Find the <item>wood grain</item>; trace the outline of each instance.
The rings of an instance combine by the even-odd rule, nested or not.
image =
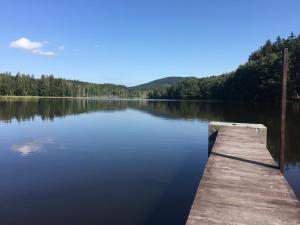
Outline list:
[[[238,224],[261,225],[277,224],[300,225],[300,204],[297,198],[278,168],[265,145],[257,133],[257,129],[244,127],[221,127],[219,131],[206,166],[204,173],[199,186],[186,225],[225,224]]]

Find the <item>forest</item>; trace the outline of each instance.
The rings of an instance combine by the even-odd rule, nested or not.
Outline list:
[[[0,73],[0,96],[27,96],[84,97],[126,98],[174,99],[190,99],[209,100],[232,101],[276,101],[280,99],[282,70],[282,50],[287,47],[289,50],[289,68],[288,95],[289,99],[299,99],[300,91],[300,37],[292,33],[287,39],[278,37],[275,42],[268,41],[261,47],[250,55],[248,61],[244,64],[239,66],[235,71],[215,76],[211,76],[203,78],[187,77],[189,78],[181,78],[175,77],[165,78],[134,87],[127,87],[122,85],[106,84],[97,84],[79,81],[56,78],[52,75],[42,75],[40,79],[28,74],[22,74]]]
[[[250,55],[248,61],[244,64],[239,66],[236,71],[217,76],[213,76],[202,78],[189,78],[175,84],[167,88],[159,88],[152,90],[149,94],[149,98],[176,99],[193,99],[210,100],[233,101],[277,101],[280,99],[281,91],[282,65],[282,50],[287,47],[289,50],[288,95],[289,99],[299,99],[300,91],[300,34],[297,38],[292,32],[291,35],[285,39],[278,36],[275,42],[268,41],[260,48]]]
[[[32,75],[20,74],[19,73],[14,76],[9,73],[2,73],[0,76],[0,95],[5,96],[45,96],[49,97],[53,96],[58,97],[97,97],[118,98],[145,97],[145,95],[142,91],[134,90],[136,89],[129,90],[126,86],[110,84],[98,84],[90,83],[74,80],[68,80],[60,78],[56,78],[52,75],[49,76],[43,75],[39,78],[35,78]]]

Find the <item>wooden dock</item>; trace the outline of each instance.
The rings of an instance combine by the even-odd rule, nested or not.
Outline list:
[[[210,138],[216,137],[202,178],[199,186],[186,225],[225,224],[243,224],[264,225],[275,224],[300,225],[300,204],[293,191],[281,173],[266,147],[266,140],[267,128],[262,125],[248,124],[239,124],[212,122],[210,125]]]

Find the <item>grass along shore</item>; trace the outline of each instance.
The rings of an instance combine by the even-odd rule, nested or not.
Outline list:
[[[85,97],[67,96],[63,96],[65,97],[59,96],[14,96],[0,95],[0,100],[17,99],[29,99],[27,100],[34,99],[142,99],[148,99],[146,98],[131,98],[125,97],[127,98],[113,97]]]

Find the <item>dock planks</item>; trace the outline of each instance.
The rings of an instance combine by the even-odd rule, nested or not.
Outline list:
[[[262,141],[261,135],[258,133],[258,129],[246,127],[232,126],[221,126],[219,130],[198,189],[186,225],[225,224],[249,224],[258,225],[279,224],[300,225],[300,204],[294,193],[281,173],[266,147],[265,141]]]

